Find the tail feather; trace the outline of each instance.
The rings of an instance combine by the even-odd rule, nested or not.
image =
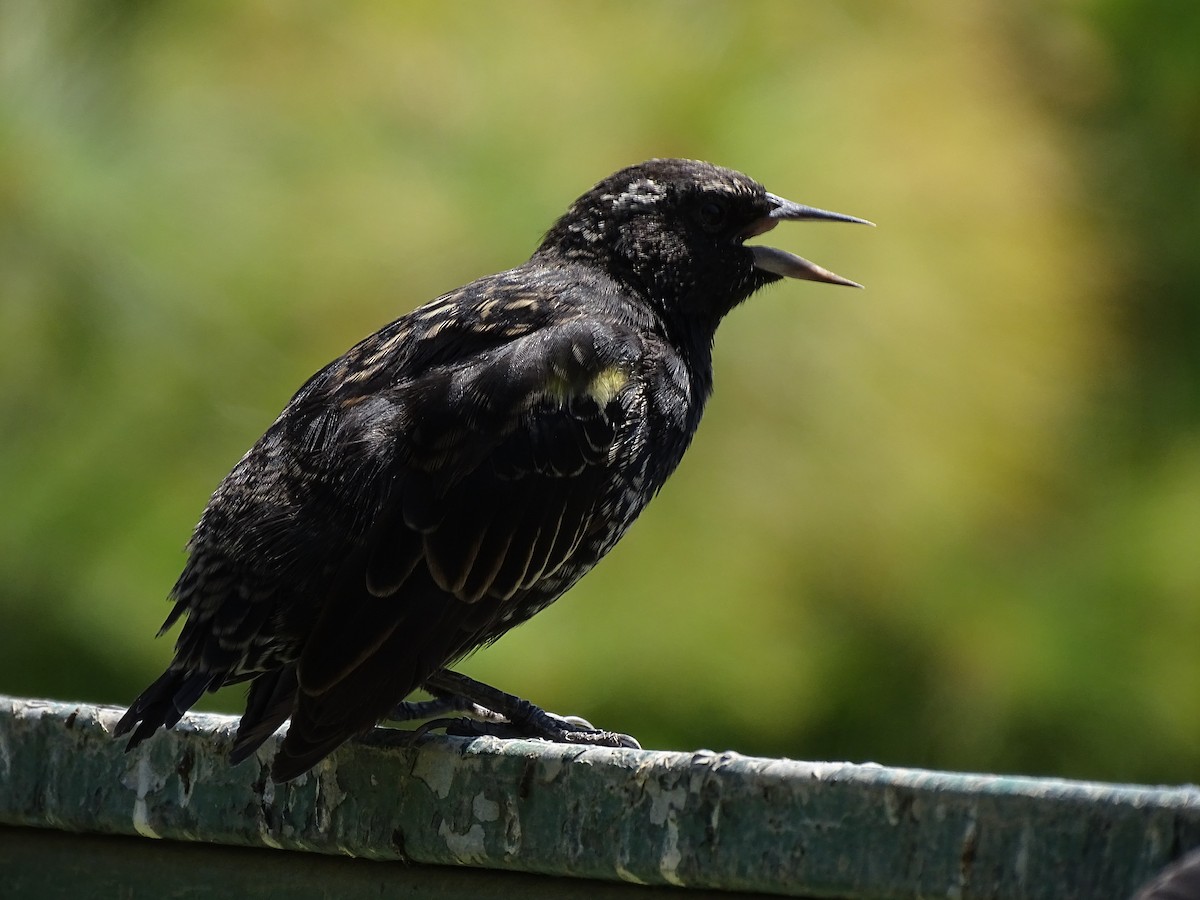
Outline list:
[[[211,687],[218,676],[210,672],[187,672],[179,669],[169,668],[140,694],[117,724],[114,734],[118,736],[133,732],[126,746],[126,752],[133,749],[149,737],[160,727],[170,728],[177,724],[181,717]]]
[[[431,589],[424,603],[408,602],[401,622],[385,640],[335,684],[317,692],[298,689],[289,730],[273,762],[271,777],[278,782],[287,781],[305,772],[349,739],[370,729],[453,655],[458,640],[462,605]],[[300,681],[304,681],[302,659]]]
[[[291,714],[296,703],[297,681],[295,664],[279,669],[258,675],[252,683],[249,691],[246,710],[239,725],[234,745],[229,755],[230,762],[236,764],[251,756],[282,724]]]
[[[400,635],[393,633],[388,640],[349,675],[331,689],[316,695],[299,691],[288,733],[273,762],[272,777],[277,782],[288,781],[305,772],[351,737],[369,730],[402,699],[414,690],[429,673],[417,668],[412,657],[396,649],[404,642]]]

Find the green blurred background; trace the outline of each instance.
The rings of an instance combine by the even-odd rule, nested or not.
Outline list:
[[[1200,3],[1074,2],[612,2],[608,3],[58,2],[2,0],[0,30],[0,692],[125,704],[168,662],[170,639],[153,640],[191,528],[212,489],[309,374],[384,322],[449,288],[521,261],[568,203],[609,171],[654,155],[701,157],[746,171],[785,197],[874,219],[879,229],[808,225],[777,230],[775,242],[867,284],[865,293],[797,283],[774,287],[731,316],[717,340],[717,391],[690,457],[624,543],[567,598],[463,667],[549,707],[636,734],[649,746],[1150,782],[1196,781],[1200,761]],[[206,708],[238,710],[237,689],[214,696]]]

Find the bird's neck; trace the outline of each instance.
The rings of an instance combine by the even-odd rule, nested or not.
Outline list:
[[[663,322],[666,335],[671,345],[676,348],[688,369],[694,384],[701,392],[699,396],[702,403],[711,392],[712,382],[712,354],[715,328],[689,317],[677,315],[664,317]]]

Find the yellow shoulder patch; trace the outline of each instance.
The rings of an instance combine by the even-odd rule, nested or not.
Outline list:
[[[556,374],[551,376],[543,388],[543,394],[561,403],[565,403],[570,396],[582,393],[592,398],[601,406],[605,406],[615,397],[628,381],[629,377],[625,371],[614,366],[602,370],[596,374],[581,392],[573,390],[566,378]]]
[[[605,406],[615,397],[628,381],[628,374],[619,368],[615,367],[609,367],[597,373],[588,386],[587,393],[595,399],[600,406]]]

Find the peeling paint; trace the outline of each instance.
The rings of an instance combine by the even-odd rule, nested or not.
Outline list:
[[[866,763],[859,765],[846,762],[808,762],[786,760],[772,760],[771,765],[764,774],[769,772],[773,775],[774,764],[778,763],[792,770],[797,769],[805,773],[809,779],[817,781],[836,781],[849,770],[852,772],[860,770],[869,770],[873,769],[883,771],[885,768],[875,763]],[[747,757],[742,757],[748,760],[753,758]]]
[[[492,822],[499,820],[500,810],[499,802],[487,799],[484,794],[480,793],[473,798],[472,808],[475,819],[480,822]]]
[[[504,810],[504,848],[506,856],[511,857],[516,855],[521,849],[522,835],[521,823],[519,810],[512,796],[505,794],[503,798]]]
[[[443,820],[438,829],[438,834],[443,838],[446,847],[458,862],[479,864],[486,860],[485,847],[485,832],[483,826],[476,821],[466,832],[456,832]]]
[[[620,880],[641,885],[645,885],[649,883],[636,875],[618,862],[615,868],[615,872]]]
[[[383,738],[351,741],[318,770],[281,786],[266,783],[267,749],[257,765],[229,766],[225,757],[236,721],[233,717],[191,714],[129,756],[110,733],[119,711],[69,704],[0,699],[0,806],[0,823],[86,833],[131,834],[439,864],[467,863],[492,868],[629,882],[816,896],[1018,896],[1040,900],[1070,895],[1084,876],[1091,896],[1129,896],[1200,832],[1200,788],[1159,788],[921,771],[842,763],[809,763],[736,756],[569,747],[543,743],[437,737],[400,749]]]
[[[155,775],[148,754],[144,753],[138,758],[135,768],[135,782],[133,786],[136,792],[132,816],[132,822],[134,829],[138,834],[149,838],[158,839],[162,837],[149,823],[147,796],[152,792],[161,788],[165,782],[165,777]]]
[[[437,797],[444,800],[449,796],[455,775],[456,767],[456,759],[440,754],[418,753],[414,760],[411,771],[412,776],[422,782]]]
[[[346,797],[338,782],[338,757],[334,755],[323,760],[313,772],[316,777],[317,803],[314,812],[314,822],[319,832],[327,833],[331,830],[338,808]]]
[[[659,863],[659,872],[668,883],[678,886],[684,886],[684,881],[678,876],[678,870],[683,858],[680,847],[678,822],[673,808],[667,814],[662,852]]]
[[[663,784],[664,776],[671,775],[671,771],[651,764],[638,769],[637,774],[646,795],[650,800],[649,818],[650,824],[662,827],[662,831],[658,865],[659,874],[668,883],[678,886],[685,884],[678,874],[678,870],[683,860],[683,854],[680,847],[680,835],[677,814],[686,807],[690,791],[686,786],[679,784],[668,788]]]
[[[544,761],[539,767],[540,775],[539,780],[544,783],[552,783],[558,779],[565,767],[565,761],[560,757],[555,757]]]
[[[270,823],[268,819],[268,811],[274,806],[276,789],[275,783],[263,774],[262,791],[259,804],[261,813],[258,817],[258,835],[263,844],[273,849],[286,849],[285,845],[275,838],[271,832]]]
[[[668,789],[663,787],[658,781],[649,780],[645,783],[644,788],[651,801],[651,806],[649,815],[651,823],[657,825],[664,825],[673,814],[676,809],[681,809],[686,803],[689,791],[686,787],[680,786]]]

